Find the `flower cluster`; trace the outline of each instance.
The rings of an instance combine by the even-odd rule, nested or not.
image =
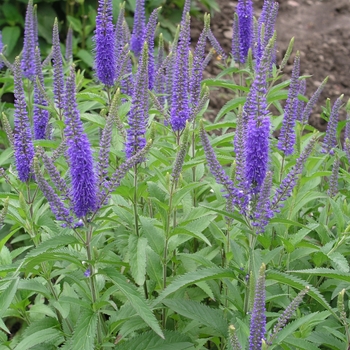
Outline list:
[[[37,23],[35,23],[36,17],[34,17],[33,1],[29,0],[26,13],[25,22],[24,38],[23,49],[22,54],[21,65],[23,76],[29,79],[33,80],[35,76],[35,64],[33,64],[33,60],[35,56],[35,49],[37,41],[37,38],[34,36],[37,35]]]
[[[232,54],[236,61],[241,63],[245,63],[249,50],[252,46],[253,38],[253,5],[251,0],[239,0],[236,11],[237,11],[237,16],[234,17],[233,27],[232,48]]]
[[[34,156],[34,148],[32,138],[32,134],[29,121],[22,79],[22,75],[19,58],[17,57],[14,63],[14,87],[15,103],[14,122],[15,126],[14,131],[14,147],[16,166],[18,172],[18,176],[21,181],[25,182],[29,180],[31,172],[33,158]]]
[[[116,67],[116,46],[114,28],[112,21],[112,0],[99,0],[99,4],[96,19],[96,27],[94,40],[95,42],[95,69],[98,80],[107,86],[113,86],[115,81]]]
[[[66,83],[66,92],[64,100],[65,132],[65,136],[67,140],[67,154],[70,166],[71,186],[71,195],[73,203],[73,208],[75,215],[79,218],[84,216],[96,209],[97,203],[97,181],[94,169],[94,164],[91,147],[88,139],[83,129],[83,125],[80,119],[80,114],[77,108],[75,85],[75,66],[72,64],[69,76]]]

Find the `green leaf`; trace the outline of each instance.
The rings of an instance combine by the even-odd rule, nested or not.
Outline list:
[[[214,333],[210,333],[210,335],[217,335],[217,332],[221,336],[226,338],[228,329],[228,323],[225,316],[224,311],[219,309],[215,309],[200,303],[196,301],[190,300],[166,299],[161,302],[169,308],[179,314],[192,320],[197,321],[215,331]]]
[[[328,255],[334,265],[334,269],[335,268],[342,272],[348,273],[350,270],[349,264],[347,258],[340,253],[338,252],[334,252]]]
[[[162,287],[162,278],[163,268],[161,262],[160,256],[156,253],[154,251],[151,247],[147,246],[147,272],[149,277],[151,281],[156,282],[158,288],[161,289]]]
[[[11,304],[13,299],[15,296],[18,286],[19,282],[18,278],[12,280],[6,288],[5,290],[1,291],[0,298],[0,318],[5,313]],[[9,331],[6,328],[5,331]]]
[[[81,21],[74,17],[67,15],[67,19],[69,23],[73,30],[81,34],[82,30],[82,25]]]
[[[96,335],[97,328],[98,314],[94,310],[90,309],[83,309],[81,312],[74,331],[71,343],[72,345],[71,350],[80,350],[82,349],[87,350],[94,350],[95,348],[94,343]]]
[[[339,232],[343,232],[346,224],[343,210],[339,207],[341,206],[331,198],[328,198],[332,208],[332,213],[335,215],[336,219],[336,224],[338,231]]]
[[[315,312],[302,317],[286,325],[277,335],[277,337],[274,343],[279,344],[281,344],[285,339],[286,338],[294,333],[297,329],[311,321],[314,319],[318,318],[319,314],[318,312]],[[325,318],[329,316],[329,312],[326,312],[323,317]],[[320,323],[323,320],[319,320]]]
[[[211,86],[222,87],[233,90],[234,91],[239,91],[237,90],[248,92],[250,88],[246,87],[232,83],[233,82],[229,80],[219,79],[206,79],[201,82],[207,86]]]
[[[144,320],[146,324],[154,330],[160,337],[164,338],[163,333],[150,307],[144,299],[137,290],[135,286],[131,284],[127,281],[126,277],[114,269],[108,268],[99,271],[103,273],[110,278],[110,280],[118,286],[120,290],[129,301],[139,316]]]
[[[43,285],[43,280],[39,278],[34,278],[29,280],[25,279],[21,279],[19,283],[18,288],[20,290],[32,291],[33,292],[42,294],[45,298],[50,299],[50,293],[47,288]]]
[[[141,226],[142,233],[147,239],[151,248],[157,253],[159,254],[159,255],[163,253],[165,242],[165,235],[164,231],[160,229],[162,225],[158,220],[140,215],[139,218]]]
[[[48,251],[48,250],[53,249],[71,244],[76,244],[81,243],[72,235],[60,235],[49,239],[40,244],[40,245],[31,251],[26,257],[27,258],[35,257],[36,256]]]
[[[237,97],[233,99],[224,104],[224,105],[220,110],[215,120],[216,121],[220,120],[224,115],[236,108],[240,106],[243,106],[246,100],[246,97]],[[208,130],[206,126],[205,130]]]
[[[294,218],[300,209],[306,206],[307,203],[316,199],[318,200],[322,198],[327,198],[329,197],[325,194],[318,192],[314,192],[308,191],[305,193],[303,193],[303,196],[297,197],[297,203],[293,209],[291,216],[293,218]]]
[[[341,341],[333,336],[327,331],[321,331],[315,332],[316,331],[312,332],[308,338],[311,341],[326,349],[331,349],[336,350],[347,349],[344,347],[345,343]]]
[[[294,349],[296,347],[300,350],[319,350],[319,347],[318,347],[314,345],[310,342],[306,340],[301,339],[294,337],[289,337],[283,341],[285,342],[283,343],[291,345]]]
[[[313,269],[298,270],[288,271],[291,273],[301,274],[314,275],[321,277],[333,278],[341,281],[345,281],[350,284],[350,273],[347,273],[331,269],[325,268],[315,268]]]
[[[27,336],[13,349],[16,350],[27,350],[37,345],[52,341],[52,340],[57,339],[61,337],[61,333],[58,329],[50,328],[46,328],[48,329],[43,329]]]
[[[166,297],[180,289],[187,286],[201,281],[205,281],[215,279],[221,279],[226,277],[229,278],[236,278],[232,270],[219,268],[218,268],[213,268],[201,269],[187,273],[176,278],[174,280],[166,289],[161,292],[157,299],[153,302],[153,306],[159,305]]]
[[[151,332],[144,333],[133,338],[125,342],[123,342],[117,346],[118,350],[182,350],[192,348],[193,350],[193,345],[188,337],[182,333],[168,331],[164,331],[165,339],[161,339]]]
[[[139,286],[143,285],[145,281],[146,269],[146,251],[148,244],[147,239],[143,237],[138,237],[132,234],[129,237],[129,242],[128,246],[129,250],[129,261],[131,269],[131,273],[135,281]]]
[[[7,46],[6,52],[5,53],[7,57],[10,56],[20,36],[20,27],[16,26],[11,27],[7,26],[3,28],[2,29],[2,37],[3,45]]]
[[[78,57],[85,63],[90,67],[93,67],[94,61],[93,57],[90,52],[86,51],[88,50],[80,49],[76,55]]]
[[[174,193],[172,201],[174,209],[177,206],[186,194],[191,192],[193,190],[203,186],[205,184],[201,183],[191,183],[183,187]]]
[[[310,296],[325,308],[338,318],[332,308],[324,298],[322,294],[314,287],[309,284],[305,281],[299,278],[281,272],[268,270],[266,276],[266,280],[274,280],[295,288],[299,290],[303,290],[308,286],[310,289],[307,296]],[[291,271],[289,272],[297,273],[297,271]],[[312,269],[308,271],[313,271]],[[319,269],[314,269],[317,270]]]

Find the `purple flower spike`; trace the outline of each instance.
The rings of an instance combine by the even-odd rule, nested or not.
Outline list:
[[[242,193],[235,188],[233,182],[226,173],[224,169],[217,159],[216,155],[210,143],[210,141],[205,131],[203,124],[201,124],[200,131],[200,135],[201,141],[205,154],[209,168],[217,183],[223,185],[227,193],[225,196],[227,199],[227,203],[226,207],[228,211],[233,211],[233,205],[238,203],[242,197]]]
[[[112,9],[112,0],[99,0],[99,5],[96,18],[96,28],[94,37],[95,45],[95,69],[98,80],[107,86],[113,86],[115,81],[116,67],[116,46],[114,28],[112,21],[113,20]]]
[[[270,60],[272,49],[276,39],[275,35],[270,41],[266,48],[260,65],[258,66],[255,78],[243,109],[243,120],[246,119],[248,124],[247,129],[245,150],[246,156],[246,166],[245,171],[247,183],[250,189],[254,194],[258,193],[265,178],[268,167],[269,155],[269,145],[270,123],[269,113],[266,100],[267,86],[266,80],[270,65]]]
[[[39,47],[38,27],[37,9],[37,5],[36,3],[33,7],[33,26],[34,44],[34,48]]]
[[[307,286],[298,294],[288,306],[282,314],[278,319],[273,329],[273,331],[268,340],[267,344],[272,345],[273,341],[278,334],[286,325],[289,320],[302,302],[304,296],[310,291],[310,287]]]
[[[252,223],[253,226],[256,227],[256,233],[258,234],[263,233],[265,228],[269,221],[273,216],[273,212],[271,209],[270,195],[272,186],[272,173],[268,171],[264,180],[257,204],[253,214],[254,219]]]
[[[166,91],[166,81],[164,72],[165,68],[163,64],[164,64],[165,57],[164,42],[162,34],[162,32],[159,36],[158,52],[157,59],[156,69],[157,73],[155,79],[155,86],[154,88],[156,93],[161,94],[163,96],[159,96],[158,99],[160,103],[163,108],[165,106],[166,98],[164,95]]]
[[[125,3],[122,3],[120,6],[118,18],[115,27],[115,47],[116,69],[115,78],[117,81],[120,77],[121,72],[124,64],[125,64],[123,59],[124,53],[124,49],[125,45],[129,43],[129,41],[125,38],[123,26],[125,13]]]
[[[129,128],[127,131],[127,139],[125,147],[125,152],[128,159],[130,158],[145,147],[146,143],[145,135],[146,131],[149,104],[148,101],[148,44],[145,42],[139,62],[138,70],[134,85],[130,113],[129,111],[128,120]]]
[[[73,41],[73,31],[71,26],[70,26],[67,33],[66,42],[66,49],[65,58],[67,62],[73,60],[73,47],[72,49]]]
[[[190,11],[191,4],[191,0],[185,0],[182,14],[182,19],[181,21],[183,24],[186,20],[187,13],[191,12]]]
[[[147,41],[148,47],[148,63],[149,85],[149,89],[152,90],[154,85],[155,77],[155,73],[154,52],[154,38],[157,25],[158,13],[159,12],[161,8],[156,8],[158,9],[153,10],[149,19],[146,29],[145,40]]]
[[[126,62],[124,66],[120,68],[119,74],[124,77],[121,80],[121,92],[130,96],[132,95],[133,89],[133,80],[132,63],[131,58],[129,55],[129,51],[125,53],[126,55]],[[123,43],[127,44],[130,40],[130,32],[127,24],[124,18],[122,27],[123,29]],[[124,68],[124,70],[121,69]]]
[[[15,126],[14,131],[14,151],[15,161],[19,179],[23,182],[28,181],[30,176],[32,163],[34,155],[34,149],[31,130],[27,110],[22,80],[22,74],[20,64],[19,57],[16,57],[14,65],[14,87],[15,103],[14,122]]]
[[[341,106],[342,102],[343,95],[341,95],[336,101],[333,106],[329,119],[327,126],[326,135],[324,139],[324,143],[323,150],[324,153],[328,153],[332,155],[334,154],[334,150],[332,150],[336,147],[337,143],[336,136],[336,131],[338,123],[339,110]]]
[[[332,168],[332,172],[331,176],[329,180],[329,188],[327,192],[328,195],[332,198],[336,197],[337,194],[339,190],[338,187],[338,181],[340,164],[340,160],[337,156],[336,158]]]
[[[263,263],[260,269],[258,278],[255,289],[255,293],[254,304],[251,317],[250,328],[249,346],[249,350],[258,350],[262,349],[262,343],[264,339],[266,330],[265,299],[266,301],[265,290],[265,271],[266,267]]]
[[[75,85],[75,66],[72,65],[69,76],[67,80],[64,108],[65,124],[66,124],[65,133],[67,140],[67,155],[69,159],[71,180],[71,195],[73,203],[73,208],[74,212],[79,219],[95,209],[97,204],[97,180],[94,171],[94,167],[91,147],[88,138],[84,131],[83,126],[78,109],[77,109]]]
[[[328,80],[328,76],[321,84],[317,89],[306,105],[300,118],[300,120],[303,124],[307,123],[313,107],[316,103],[322,92]]]
[[[283,206],[282,202],[288,199],[292,192],[296,184],[299,175],[302,173],[304,164],[311,153],[313,149],[314,145],[316,141],[316,138],[313,138],[305,148],[302,152],[297,160],[295,165],[292,169],[282,181],[273,198],[271,205],[271,209],[275,212],[280,212],[279,208]]]
[[[36,182],[46,198],[47,199],[51,209],[57,220],[61,221],[65,221],[68,226],[71,226],[73,219],[70,213],[69,209],[66,208],[63,202],[50,185],[45,179],[40,170],[37,158],[34,158],[34,170]]]
[[[237,13],[235,13],[234,16],[232,30],[233,34],[232,35],[232,45],[231,52],[234,59],[236,63],[240,62],[240,54],[239,27],[239,22]]]
[[[240,56],[240,62],[243,63],[245,62],[248,54],[248,51],[252,44],[253,32],[253,5],[251,0],[238,0],[237,10],[239,30]]]
[[[192,112],[198,104],[200,96],[201,84],[203,73],[204,68],[203,67],[203,63],[205,56],[205,49],[206,41],[208,34],[210,26],[210,19],[209,15],[205,15],[204,20],[204,27],[201,33],[196,46],[193,58],[192,72],[190,80],[190,89]]]
[[[180,131],[184,129],[187,121],[190,116],[189,97],[189,54],[190,32],[190,16],[187,14],[186,21],[182,23],[176,57],[173,79],[173,87],[171,109],[170,118],[172,129],[175,131]]]
[[[257,62],[257,66],[258,66],[262,57],[265,48],[272,37],[274,32],[275,23],[278,11],[278,3],[272,0],[264,0],[264,3],[261,15],[258,22],[257,38],[257,47],[255,51],[256,55]]]
[[[297,116],[298,108],[298,97],[300,82],[299,84],[300,60],[300,54],[298,51],[294,59],[294,63],[288,95],[286,103],[284,117],[278,142],[277,147],[287,155],[291,155],[294,151],[295,137],[295,133],[294,129]]]
[[[303,121],[301,120],[303,111],[304,110],[305,102],[298,99],[297,104],[296,110],[297,112],[297,120],[301,122]],[[298,95],[300,95],[305,96],[306,90],[306,80],[304,79],[300,81],[299,82],[299,90]]]
[[[136,0],[136,4],[134,16],[134,23],[133,28],[130,45],[131,50],[132,50],[137,58],[141,53],[145,36],[145,0]]]
[[[52,55],[54,75],[53,80],[53,89],[54,93],[55,101],[57,108],[62,109],[64,106],[64,83],[63,64],[61,51],[60,47],[60,43],[57,18],[55,18],[53,29],[53,57]]]
[[[40,54],[38,46],[35,51],[35,73],[37,78],[34,82],[34,104],[33,113],[34,135],[35,139],[46,139],[46,131],[49,119],[49,111],[38,106],[48,106],[46,99],[39,85],[39,83],[43,89],[44,87],[44,80],[42,70]]]
[[[29,79],[33,80],[35,75],[35,66],[33,60],[35,56],[35,43],[36,45],[35,36],[34,20],[33,9],[33,1],[29,0],[26,13],[25,22],[24,39],[22,55],[21,65],[23,76]]]

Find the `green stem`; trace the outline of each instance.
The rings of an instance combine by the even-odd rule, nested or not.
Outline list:
[[[137,188],[138,182],[137,181],[138,169],[136,164],[134,167],[134,196],[133,200],[134,218],[135,232],[137,236],[138,237],[139,237],[138,218],[137,204],[138,202],[137,192]]]
[[[163,290],[166,288],[167,284],[167,261],[168,257],[167,253],[168,249],[168,244],[170,232],[170,227],[171,215],[173,210],[172,205],[173,194],[175,189],[175,184],[176,183],[172,182],[169,197],[169,206],[167,218],[165,234],[166,234],[164,247],[163,258]],[[166,310],[167,309],[163,308],[162,315],[162,323],[163,329],[165,329],[166,321]]]
[[[281,165],[280,172],[279,181],[282,182],[283,172],[285,161],[285,154],[283,153]]]
[[[138,238],[140,235],[139,229],[138,214],[138,196],[137,191],[138,187],[138,169],[136,164],[134,167],[134,192],[133,205],[134,217],[135,233]],[[146,300],[149,297],[147,285],[147,283],[146,279],[143,285],[143,287]]]
[[[89,262],[89,265],[91,276],[89,277],[91,294],[92,301],[95,308],[95,306],[97,299],[97,291],[94,270],[92,263],[93,260],[91,243],[93,234],[93,230],[92,225],[89,225],[87,232],[85,245],[87,253],[87,258]],[[103,342],[102,320],[98,316],[97,337],[98,344],[102,344]]]
[[[256,234],[253,230],[252,233],[249,238],[249,260],[248,269],[249,279],[249,283],[250,284],[246,285],[246,290],[244,304],[244,311],[246,315],[249,312],[250,300],[253,294],[251,289],[252,283],[255,277],[253,274],[254,260],[254,250],[257,238],[256,239]]]

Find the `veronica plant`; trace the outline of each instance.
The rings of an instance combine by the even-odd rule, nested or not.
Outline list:
[[[291,79],[284,79],[282,73],[293,51],[293,39],[280,65],[276,68],[274,23],[278,8],[277,2],[266,0],[250,46],[240,35],[251,9],[249,1],[241,2],[234,26],[235,55],[239,55],[239,67],[229,58],[211,31],[207,14],[199,41],[190,50],[190,1],[186,1],[175,41],[168,46],[162,35],[155,39],[158,9],[152,13],[147,25],[144,16],[144,2],[138,0],[133,37],[124,17],[129,8],[122,5],[118,19],[112,19],[111,2],[100,0],[97,12],[95,38],[105,45],[95,57],[107,71],[101,76],[112,80],[95,82],[77,68],[70,59],[62,60],[56,20],[53,32],[53,70],[50,66],[51,55],[41,58],[39,48],[35,53],[34,95],[23,89],[21,59],[6,64],[11,70],[1,72],[6,89],[14,88],[15,104],[2,104],[5,149],[0,147],[0,276],[0,348],[25,349],[116,349],[120,350],[191,349],[201,350],[298,348],[311,350],[319,348],[346,349],[350,339],[347,319],[346,288],[350,270],[347,256],[350,233],[349,178],[349,122],[337,120],[337,114],[342,112],[341,99],[323,109],[330,120],[325,135],[306,123],[326,80],[309,100],[305,88],[306,76],[300,77],[299,56],[297,52]],[[218,113],[214,122],[205,115],[212,87],[225,87],[232,98]],[[221,74],[215,79],[203,79],[203,70],[217,52],[221,57]],[[137,41],[141,49],[131,54],[128,47]],[[342,129],[345,125],[345,143],[342,147]],[[205,55],[207,40],[213,48]],[[338,297],[338,311],[332,306]]]

